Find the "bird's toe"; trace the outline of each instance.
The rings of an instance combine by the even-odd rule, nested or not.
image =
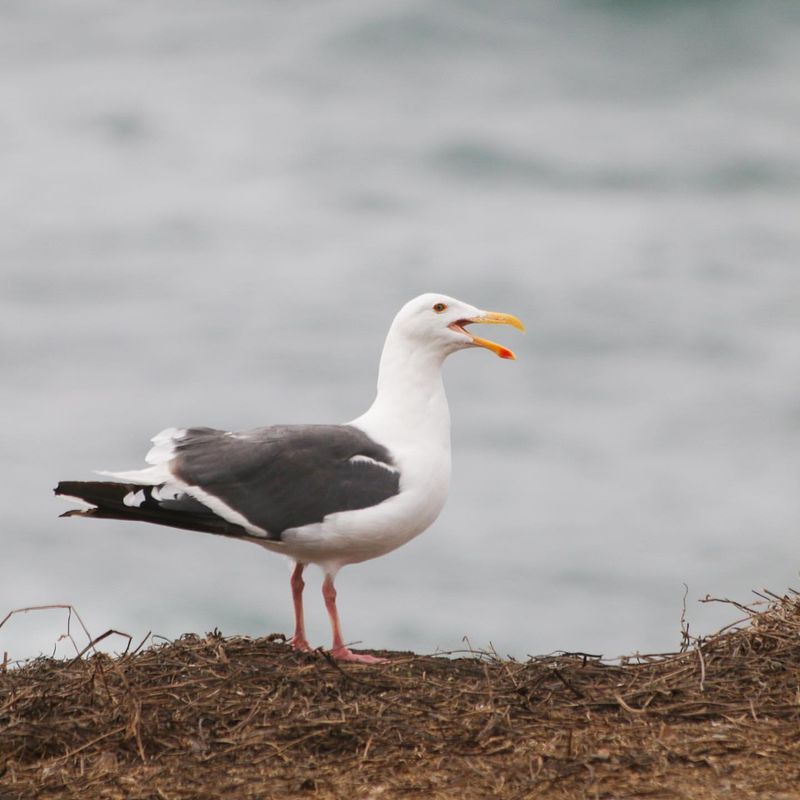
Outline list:
[[[357,663],[372,664],[377,664],[388,663],[388,659],[386,659],[362,653],[356,653],[345,647],[339,647],[330,651],[331,656],[337,660]]]

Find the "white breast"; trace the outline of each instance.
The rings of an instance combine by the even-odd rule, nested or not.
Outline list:
[[[390,331],[381,359],[377,396],[368,411],[348,424],[363,430],[368,436],[388,450],[400,472],[400,492],[374,507],[331,514],[320,523],[284,531],[280,545],[271,548],[303,561],[321,564],[329,573],[348,563],[356,563],[380,556],[404,544],[428,528],[442,511],[448,492],[450,477],[450,417],[440,369],[446,352],[419,346]]]
[[[448,494],[450,473],[450,449],[437,446],[417,450],[411,449],[392,452],[401,473],[400,493],[373,507],[352,511],[337,512],[326,517],[322,522],[284,531],[279,551],[298,559],[336,569],[347,564],[356,563],[381,556],[403,545],[428,528],[441,512]]]

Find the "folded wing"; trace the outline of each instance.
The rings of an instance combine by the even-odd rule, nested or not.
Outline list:
[[[136,519],[230,535],[248,535],[280,541],[283,531],[322,521],[329,514],[375,506],[400,492],[400,473],[387,449],[351,425],[291,425],[265,427],[237,434],[208,428],[171,429],[158,435],[147,460],[154,466],[140,472],[105,473],[128,482],[124,497],[119,490],[98,491],[98,482],[85,482],[91,491],[80,492],[81,482],[65,482],[55,491],[87,500],[107,513],[87,512],[91,515]],[[215,518],[225,525],[216,525]]]

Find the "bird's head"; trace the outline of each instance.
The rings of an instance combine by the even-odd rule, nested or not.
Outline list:
[[[523,322],[511,314],[485,311],[446,295],[427,293],[410,300],[398,313],[392,327],[405,338],[419,344],[440,349],[445,355],[469,347],[484,347],[502,358],[516,359],[512,351],[500,345],[472,334],[466,327],[472,324],[508,324],[524,332]]]

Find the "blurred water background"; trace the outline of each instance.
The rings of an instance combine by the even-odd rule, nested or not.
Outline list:
[[[346,637],[369,646],[427,651],[489,645],[517,657],[564,648],[613,655],[677,648],[684,588],[692,634],[708,633],[737,616],[730,608],[697,603],[706,594],[750,600],[750,589],[797,587],[800,564],[800,380],[800,6],[793,2],[575,0],[285,3],[262,0],[8,0],[0,6],[0,361],[2,552],[0,611],[40,603],[73,603],[94,635],[113,627],[140,637],[212,630],[255,635],[291,628],[288,570],[280,558],[245,544],[145,525],[56,519],[67,506],[50,494],[57,479],[89,479],[93,469],[140,466],[150,436],[169,425],[201,424],[236,430],[270,423],[345,421],[371,403],[381,342],[394,312],[417,292],[439,291],[525,319],[529,332],[491,331],[519,353],[515,364],[472,350],[452,358],[445,369],[453,419],[454,473],[450,502],[432,530],[388,557],[342,571],[338,583]],[[0,630],[0,649],[16,659],[51,651],[66,622],[56,612],[15,618]],[[327,645],[329,634],[316,575],[307,587],[310,639]]]

